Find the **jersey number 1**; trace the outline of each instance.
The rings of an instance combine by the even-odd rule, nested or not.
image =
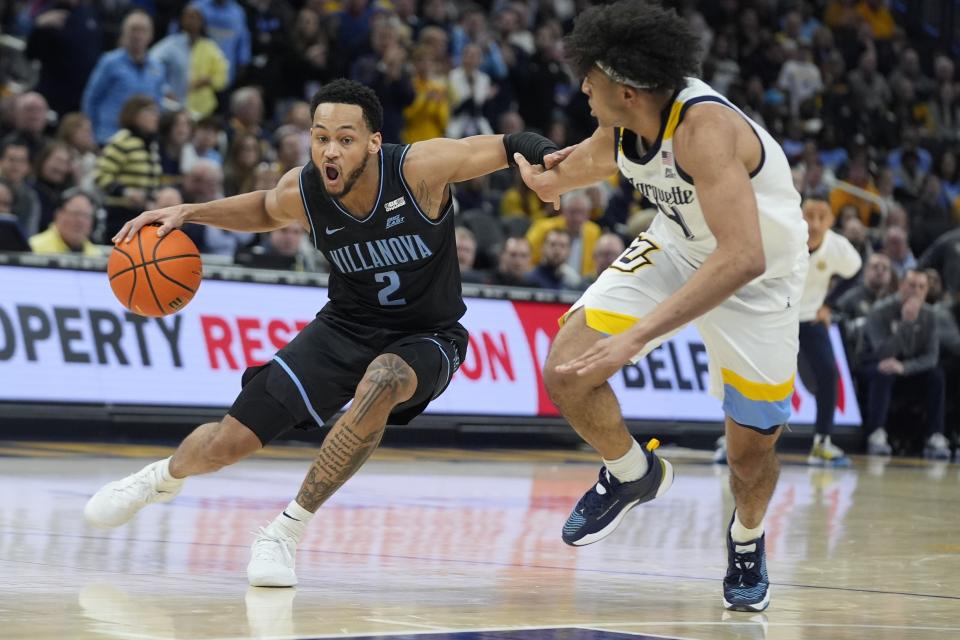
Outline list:
[[[405,298],[390,299],[391,295],[398,291],[400,284],[400,279],[397,271],[388,271],[374,274],[375,280],[379,283],[386,283],[386,286],[378,292],[378,299],[381,306],[398,306],[407,304]]]

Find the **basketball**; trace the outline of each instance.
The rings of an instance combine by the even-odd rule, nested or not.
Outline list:
[[[115,246],[109,258],[107,270],[111,287],[115,295],[124,307],[142,316],[157,317],[173,314],[180,310],[194,297],[202,278],[202,264],[198,248],[185,233],[176,229],[161,238],[156,235],[157,225],[150,225],[142,228],[130,242]]]

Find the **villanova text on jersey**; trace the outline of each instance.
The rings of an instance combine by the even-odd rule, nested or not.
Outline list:
[[[380,174],[379,192],[372,210],[359,219],[346,211],[340,202],[325,192],[321,175],[312,161],[303,167],[300,178],[300,190],[311,228],[312,241],[331,265],[329,281],[329,302],[323,311],[362,325],[420,332],[447,327],[457,322],[465,312],[455,242],[452,196],[448,198],[439,217],[433,221],[421,210],[402,174],[403,161],[410,147],[405,145],[383,144],[376,160],[369,163],[368,172],[378,166]]]
[[[353,273],[413,262],[431,257],[433,254],[419,234],[408,234],[374,241],[356,242],[327,251],[328,257],[332,264],[342,273]]]

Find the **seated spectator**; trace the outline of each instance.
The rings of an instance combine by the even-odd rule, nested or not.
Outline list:
[[[848,321],[865,317],[874,304],[892,293],[891,286],[893,279],[892,269],[889,257],[882,253],[873,253],[869,257],[863,270],[863,280],[843,294],[836,302],[834,306],[835,313],[838,318]]]
[[[231,117],[227,128],[228,137],[232,142],[239,134],[248,133],[253,135],[259,139],[263,132],[264,105],[262,96],[259,90],[253,87],[242,87],[232,93],[230,99],[230,109]]]
[[[202,158],[211,160],[220,165],[224,163],[219,147],[219,141],[222,134],[222,129],[219,119],[215,117],[209,117],[201,120],[195,125],[191,142],[195,156],[183,161],[182,171],[188,171],[194,159]]]
[[[162,186],[181,185],[184,171],[184,166],[196,155],[190,143],[192,135],[192,122],[188,112],[184,109],[177,111],[168,111],[161,116],[159,123],[159,132],[158,149],[162,172],[160,182]]]
[[[166,85],[176,101],[185,107],[194,118],[202,118],[213,114],[218,107],[217,93],[226,89],[229,73],[229,63],[217,43],[207,37],[204,15],[195,4],[188,4],[182,10],[180,17],[180,31],[167,36],[150,48],[149,57],[164,66]]]
[[[465,283],[475,283],[480,284],[485,283],[487,279],[484,273],[474,269],[474,264],[476,256],[477,245],[475,235],[467,228],[459,225],[455,230],[455,235],[458,261],[461,277],[461,281]]]
[[[122,24],[119,48],[101,55],[89,79],[82,98],[82,110],[91,119],[97,143],[103,145],[124,125],[121,121],[123,108],[132,97],[139,95],[149,97],[159,105],[163,99],[164,75],[163,67],[157,62],[148,58],[147,49],[153,38],[153,22],[148,14],[140,10],[135,10],[126,16]]]
[[[151,209],[159,209],[183,204],[183,197],[179,189],[172,187],[163,187],[154,192],[152,199],[149,201],[148,206]]]
[[[582,279],[579,274],[567,264],[570,253],[572,236],[566,229],[555,228],[547,231],[544,237],[540,252],[541,256],[540,262],[530,274],[529,279],[537,286],[544,289],[575,289],[580,287]]]
[[[39,93],[32,91],[17,96],[14,100],[14,130],[7,135],[6,139],[10,140],[17,139],[28,147],[31,158],[36,158],[51,139],[45,134],[48,123],[49,106],[45,97]]]
[[[71,150],[71,160],[73,177],[76,184],[86,189],[93,189],[94,181],[93,173],[96,166],[98,147],[94,138],[92,125],[88,117],[78,112],[68,114],[62,118],[56,136],[57,140],[66,144]]]
[[[950,149],[946,149],[938,156],[933,173],[940,178],[943,190],[947,201],[952,204],[960,195],[960,165],[957,160],[957,154]]]
[[[594,248],[593,255],[595,269],[594,273],[584,279],[583,286],[587,286],[596,280],[606,269],[610,267],[625,250],[625,244],[620,236],[616,234],[607,232],[601,235],[598,239]]]
[[[254,172],[263,159],[263,154],[260,140],[256,135],[249,133],[240,133],[234,137],[227,153],[227,157],[224,167],[224,175],[225,195],[230,196],[247,193],[253,190]]]
[[[884,236],[882,251],[890,258],[892,268],[898,279],[902,280],[907,271],[916,267],[917,262],[910,248],[908,240],[908,234],[900,226],[889,226]]]
[[[276,150],[276,164],[281,175],[292,169],[306,164],[309,157],[302,145],[299,131],[295,127],[288,125],[284,125],[277,129],[274,135]]]
[[[121,129],[112,135],[98,160],[94,174],[96,185],[104,195],[106,214],[105,240],[112,238],[126,222],[142,212],[153,190],[159,186],[161,170],[156,140],[159,123],[159,110],[153,99],[147,96],[137,95],[126,101],[120,114]]]
[[[0,144],[0,175],[6,182],[13,194],[13,201],[9,212],[16,216],[24,235],[28,237],[35,234],[39,231],[39,223],[41,215],[41,206],[36,192],[27,180],[31,173],[29,149],[26,144],[16,139],[11,139]]]
[[[869,237],[868,231],[856,215],[855,216],[846,220],[841,226],[841,233],[855,248],[863,261],[867,258],[874,252]]]
[[[70,148],[64,143],[55,141],[48,144],[39,154],[34,164],[34,177],[32,185],[37,194],[41,209],[39,228],[46,229],[52,221],[55,209],[59,206],[62,194],[66,190],[74,186],[71,162],[72,158]]]
[[[234,259],[237,264],[254,268],[284,270],[301,272],[314,269],[307,267],[307,258],[302,246],[307,232],[299,223],[293,223],[265,234],[262,242],[250,247],[241,247],[237,250]]]
[[[829,198],[830,188],[825,180],[823,164],[816,159],[815,161],[807,164],[804,173],[801,194],[804,198],[816,198],[825,200]]]
[[[528,240],[523,237],[511,237],[506,240],[500,254],[498,267],[490,279],[490,284],[503,286],[524,287],[535,287],[529,276],[531,269],[531,248]]]
[[[867,316],[866,341],[867,414],[864,426],[868,441],[868,453],[875,455],[890,455],[891,449],[888,439],[888,418],[891,399],[895,393],[903,397],[922,399],[925,415],[925,455],[937,459],[949,459],[950,451],[944,434],[944,405],[945,383],[942,370],[938,367],[939,347],[935,315],[932,307],[924,302],[929,285],[926,272],[910,269],[902,280],[898,294],[876,304]]]
[[[901,206],[894,195],[895,185],[895,178],[893,170],[889,167],[884,167],[879,170],[876,186],[877,185],[878,194],[885,204],[888,211],[895,206]]]
[[[558,216],[543,219],[535,223],[526,234],[533,248],[533,261],[539,264],[541,255],[539,247],[543,246],[546,234],[552,229],[563,229],[569,233],[572,241],[567,261],[570,267],[581,276],[588,276],[596,273],[593,258],[593,252],[597,240],[601,234],[600,226],[589,220],[592,204],[591,200],[586,190],[579,189],[563,194],[560,203],[561,210]]]
[[[919,265],[923,268],[934,268],[941,274],[946,291],[958,301],[960,301],[960,228],[956,228],[939,237],[920,258]]]
[[[52,223],[48,229],[30,238],[30,246],[35,253],[57,254],[72,253],[79,253],[90,256],[100,256],[101,252],[90,240],[97,204],[91,195],[81,190],[71,190],[65,192],[55,211]]]
[[[841,208],[850,203],[856,207],[860,218],[865,226],[874,227],[881,222],[881,212],[876,202],[863,198],[844,189],[842,185],[838,185],[830,191],[829,199],[831,207],[835,214],[839,215]],[[867,168],[866,162],[862,160],[855,160],[850,163],[845,181],[855,187],[875,195],[878,193]]]
[[[223,188],[224,184],[224,175],[219,165],[212,161],[204,159],[198,159],[184,177],[183,192],[185,203],[204,203],[224,198]],[[210,226],[194,224],[186,224],[183,229],[193,240],[202,253],[206,253],[233,257],[239,248],[250,244],[256,237],[254,233],[230,231]]]
[[[928,174],[925,178],[919,199],[909,206],[910,234],[910,241],[911,251],[916,255],[922,255],[935,240],[953,227],[954,223],[949,203],[945,200],[940,180],[936,175]]]

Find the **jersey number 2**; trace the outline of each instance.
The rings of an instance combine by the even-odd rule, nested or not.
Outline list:
[[[407,304],[405,298],[390,299],[391,295],[398,291],[400,284],[400,279],[397,271],[388,271],[374,274],[375,280],[379,283],[386,283],[386,286],[378,292],[378,299],[381,306],[398,306]]]

